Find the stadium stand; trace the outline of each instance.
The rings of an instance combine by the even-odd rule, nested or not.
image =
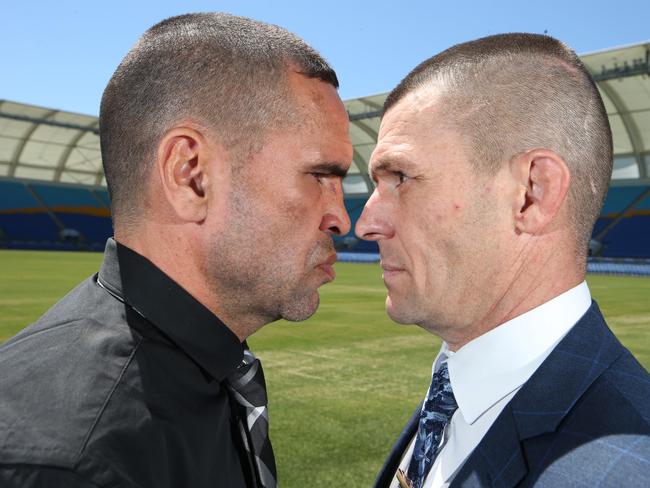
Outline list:
[[[112,234],[109,209],[110,201],[106,189],[28,181],[0,179],[0,246],[14,248],[64,249],[91,249],[102,250],[106,238]],[[650,185],[636,186],[611,186],[604,207],[594,229],[593,238],[599,245],[592,255],[599,258],[639,258],[650,259]],[[337,249],[346,260],[368,260],[367,258],[353,255],[360,253],[378,254],[377,243],[360,240],[354,235],[354,225],[360,216],[367,199],[366,195],[346,196],[345,205],[352,223],[352,230],[346,235],[335,239]],[[603,260],[604,265],[596,268],[605,270],[613,261]],[[636,263],[626,260],[624,270]]]
[[[106,240],[112,233],[107,193],[104,189],[91,189],[69,185],[28,182],[19,180],[0,180],[0,243],[3,247],[33,249],[71,249],[102,250]]]
[[[346,253],[342,255],[348,257],[350,261],[353,257],[355,261],[359,256],[347,256],[351,253],[368,253],[375,254],[379,252],[377,243],[361,240],[356,237],[354,231],[354,227],[362,212],[367,199],[367,195],[361,196],[349,196],[345,198],[345,206],[351,221],[351,229],[349,233],[341,237],[335,237],[335,246],[341,258],[341,253]]]
[[[61,222],[65,229],[73,230],[79,233],[80,239],[90,245],[100,243],[103,250],[103,244],[108,236],[112,235],[112,229],[110,219],[110,213],[108,207],[89,190],[84,188],[64,187],[34,183],[29,186],[40,198],[44,204]]]
[[[596,257],[623,258],[650,258],[650,186],[611,186],[609,190],[603,210],[595,226],[592,239],[598,243],[598,249],[591,254]]]
[[[38,201],[22,182],[14,181],[0,181],[0,228],[2,232],[3,239],[7,244],[11,242],[24,243],[26,247],[36,246],[40,243],[55,242],[59,240],[59,228]]]

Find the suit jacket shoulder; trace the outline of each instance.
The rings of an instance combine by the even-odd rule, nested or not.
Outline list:
[[[650,477],[650,427],[649,420],[650,377],[646,371],[620,343],[607,326],[597,306],[594,302],[590,309],[559,344],[504,410],[453,481],[452,486],[610,486],[641,486]]]

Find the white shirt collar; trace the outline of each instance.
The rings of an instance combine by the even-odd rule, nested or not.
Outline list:
[[[591,296],[585,281],[547,302],[493,329],[470,342],[456,352],[449,351],[445,342],[434,364],[435,372],[445,360],[447,360],[452,388],[461,413],[468,424],[472,424],[494,404],[525,383],[557,344],[584,314],[591,305]]]

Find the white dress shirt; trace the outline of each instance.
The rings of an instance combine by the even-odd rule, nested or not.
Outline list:
[[[436,372],[443,362],[447,362],[452,387],[458,406],[442,437],[443,446],[423,484],[423,488],[447,488],[456,474],[487,432],[506,405],[546,358],[560,341],[587,311],[591,304],[591,296],[585,281],[547,302],[493,329],[470,342],[454,353],[444,343],[433,364],[432,373]],[[400,462],[400,468],[406,473],[412,456],[414,437]],[[397,478],[390,484],[391,488],[399,488]]]

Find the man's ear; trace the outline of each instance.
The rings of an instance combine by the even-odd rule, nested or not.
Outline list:
[[[568,166],[562,157],[552,150],[542,149],[532,149],[516,156],[511,161],[511,170],[519,189],[515,203],[515,225],[518,232],[532,234],[542,234],[554,220],[562,208],[567,198],[571,175]]]
[[[208,186],[209,168],[207,167],[209,151],[207,138],[197,129],[183,126],[173,128],[166,133],[159,143],[156,160],[157,168],[164,194],[169,204],[177,216],[182,220],[190,222],[201,222],[206,218],[208,205],[206,193]]]

